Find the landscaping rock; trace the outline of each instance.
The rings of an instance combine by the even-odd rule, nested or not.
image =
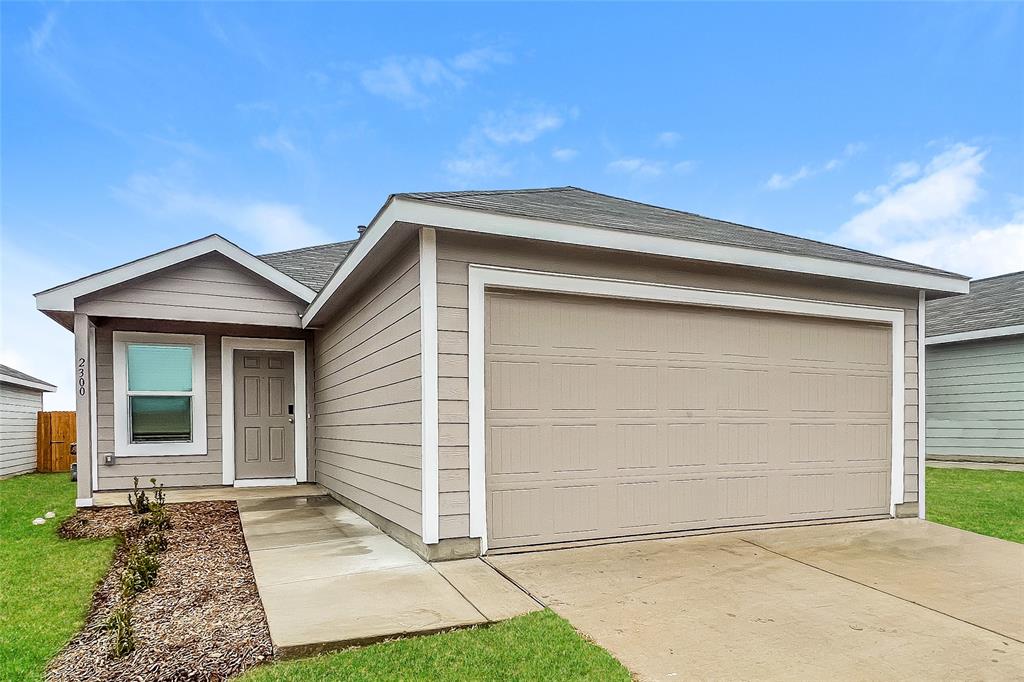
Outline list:
[[[119,601],[118,575],[126,557],[125,548],[118,548],[112,568],[95,592],[92,610],[84,628],[51,663],[46,679],[57,681],[104,680],[224,680],[273,657],[269,632],[254,580],[235,504],[231,502],[201,502],[168,505],[171,527],[165,532],[169,548],[160,554],[161,565],[154,585],[138,595],[132,607],[132,622],[136,643],[135,651],[120,659],[110,658],[110,635],[101,625]],[[64,537],[102,537],[133,532],[138,520],[126,507],[83,510],[60,526]]]

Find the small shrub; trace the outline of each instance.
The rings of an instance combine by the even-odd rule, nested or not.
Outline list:
[[[163,533],[159,531],[155,531],[145,536],[141,542],[142,550],[150,555],[155,555],[166,550],[168,545],[167,540]]]
[[[141,515],[150,511],[150,503],[145,490],[140,489],[138,485],[139,481],[137,476],[133,478],[133,492],[128,495],[129,505],[135,515]]]
[[[112,658],[120,658],[132,652],[135,647],[135,640],[131,620],[130,605],[123,604],[112,612],[104,623],[104,628],[111,633],[110,651]]]
[[[126,565],[121,577],[122,598],[128,600],[152,586],[155,582],[160,563],[155,554],[148,553],[141,545],[137,545],[130,550]]]
[[[158,486],[156,478],[151,478],[150,482],[152,486],[153,496],[153,501],[150,506],[151,510],[154,505],[161,508],[165,505],[164,485],[160,484]]]

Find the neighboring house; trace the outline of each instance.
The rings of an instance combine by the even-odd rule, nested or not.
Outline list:
[[[927,458],[939,460],[1024,462],[1024,271],[971,281],[970,294],[929,302],[927,308],[926,341],[926,376]]]
[[[968,291],[966,277],[863,252],[567,187],[537,190],[398,194],[390,196],[357,241],[256,257],[215,234],[37,294],[37,307],[75,333],[76,363],[86,390],[78,398],[79,505],[89,505],[94,491],[127,488],[133,476],[156,476],[166,485],[258,485],[314,481],[427,558],[446,558],[517,546],[782,522],[918,514],[919,320],[925,300]]]
[[[9,367],[0,364],[0,478],[32,471],[36,469],[36,456],[37,413],[43,409],[43,393],[56,391],[55,386]]]

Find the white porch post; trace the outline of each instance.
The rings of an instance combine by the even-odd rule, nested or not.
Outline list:
[[[92,393],[94,385],[91,342],[95,337],[90,332],[92,324],[86,314],[75,313],[74,318],[75,378],[77,461],[77,487],[76,506],[91,506],[93,489],[93,435],[92,431],[93,417],[93,404]]]

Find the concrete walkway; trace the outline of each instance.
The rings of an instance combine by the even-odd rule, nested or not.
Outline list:
[[[423,634],[497,621],[539,609],[540,605],[479,559],[429,564],[354,513],[325,495],[238,501],[240,516],[258,588],[264,606],[275,650],[280,657],[303,655],[402,636]]]

